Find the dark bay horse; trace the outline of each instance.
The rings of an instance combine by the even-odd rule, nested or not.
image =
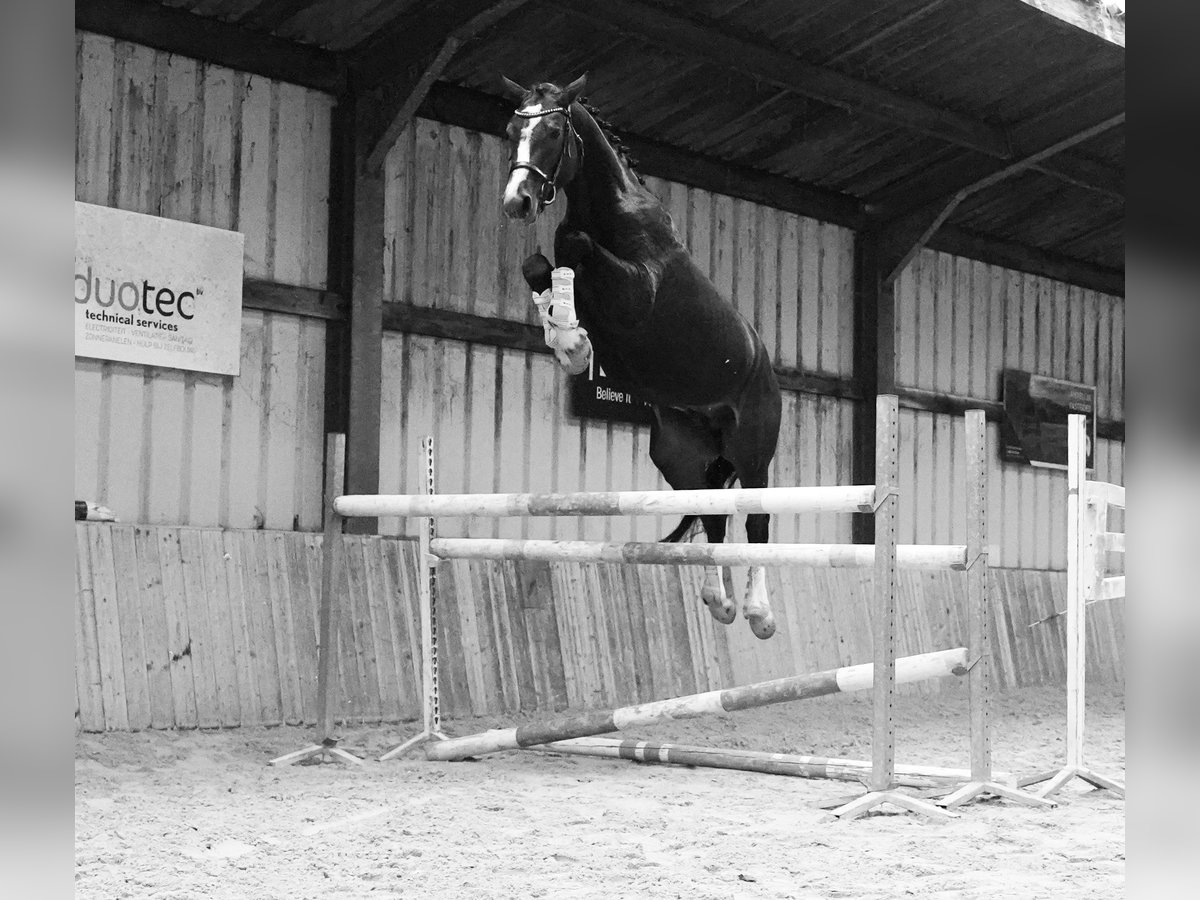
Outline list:
[[[649,449],[652,460],[673,489],[725,488],[737,481],[747,488],[767,487],[769,466],[776,449],[781,417],[781,394],[769,355],[757,333],[691,260],[660,200],[647,190],[579,96],[586,84],[586,75],[564,88],[545,82],[526,89],[505,77],[505,89],[518,106],[507,128],[514,155],[502,205],[507,216],[531,225],[561,189],[567,197],[567,214],[555,233],[555,264],[573,269],[576,312],[604,371],[630,385],[654,407]],[[752,568],[743,611],[756,637],[769,639],[775,629],[762,568]],[[736,614],[720,571],[708,568],[701,597],[717,620],[730,625]],[[523,272],[533,291],[550,287],[550,262],[536,253],[524,262]],[[709,543],[722,543],[726,533],[726,516],[700,516]],[[768,541],[768,514],[749,514],[746,531],[751,542]],[[697,516],[687,516],[665,540],[680,540],[693,525]]]

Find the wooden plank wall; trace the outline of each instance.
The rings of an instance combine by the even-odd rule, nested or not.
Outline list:
[[[898,380],[901,386],[987,400],[1001,400],[1001,372],[1008,367],[1096,385],[1099,417],[1124,420],[1124,301],[1120,298],[926,249],[905,269],[897,283]],[[990,542],[998,551],[992,563],[1013,568],[1066,569],[1066,473],[999,462],[998,426],[989,426]],[[961,418],[919,411],[901,410],[901,541],[919,543],[960,541],[963,533],[962,498],[956,494],[965,462]],[[1124,443],[1102,439],[1097,443],[1097,479],[1124,483]]]
[[[485,491],[646,489],[665,487],[648,457],[648,428],[573,419],[567,415],[566,380],[551,357],[453,341],[385,334],[381,456],[382,492],[419,492],[423,481],[419,439],[430,432],[437,438],[439,491]],[[502,139],[418,118],[387,157],[385,288],[388,300],[534,324],[538,321],[519,270],[523,258],[540,246],[549,257],[562,207],[551,207],[531,229],[509,222],[499,209],[509,155]],[[647,185],[665,201],[680,235],[699,264],[757,327],[779,365],[844,376],[851,374],[853,234],[846,229],[659,179],[647,178]],[[775,484],[848,484],[851,404],[785,391],[783,430],[772,476]],[[445,534],[654,540],[675,524],[643,520],[445,522]],[[849,541],[849,521],[791,517],[776,522],[772,535],[781,540]],[[399,522],[380,523],[387,534],[398,531]]]
[[[868,661],[870,576],[849,570],[773,569],[769,580],[780,628],[766,651],[740,620],[728,628],[716,624],[698,599],[698,572],[688,568],[454,561],[443,565],[439,580],[443,709],[449,717],[599,707],[658,699]],[[77,523],[75,620],[76,719],[79,728],[89,731],[313,723],[316,715],[317,615],[322,535],[309,533]],[[419,716],[419,623],[416,617],[416,543],[378,537],[346,536],[347,564],[338,594],[344,611],[339,639],[338,717],[348,722],[411,721]],[[1063,573],[1006,569],[993,572],[997,680],[999,688],[1062,681],[1065,676],[1063,619],[1028,627],[1066,604]],[[965,634],[960,574],[904,573],[898,605],[898,651],[901,655],[961,645]],[[1120,602],[1088,609],[1088,676],[1095,681],[1124,677]],[[946,689],[942,681],[905,687],[924,692]]]
[[[245,235],[245,275],[313,288],[325,287],[331,98],[320,93],[83,32],[76,32],[76,200],[240,231]],[[247,310],[243,315],[241,375],[227,377],[80,358],[76,360],[76,496],[106,504],[127,522],[319,529],[322,465],[325,322]]]

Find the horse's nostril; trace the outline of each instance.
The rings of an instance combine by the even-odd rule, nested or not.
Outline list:
[[[524,217],[528,215],[532,207],[532,202],[530,197],[526,195],[521,195],[519,202],[519,211],[521,216]]]

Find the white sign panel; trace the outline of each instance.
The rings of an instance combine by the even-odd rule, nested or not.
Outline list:
[[[221,374],[239,374],[244,236],[239,233],[78,202],[75,206],[75,355]]]

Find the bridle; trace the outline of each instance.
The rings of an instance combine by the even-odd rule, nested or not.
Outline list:
[[[542,207],[550,206],[556,200],[558,186],[557,181],[564,158],[574,158],[576,147],[582,159],[582,140],[574,127],[569,106],[535,111],[514,110],[514,115],[527,119],[538,118],[557,113],[563,114],[567,125],[553,171],[550,175],[532,163],[515,162],[510,167],[510,175],[520,169],[528,169],[540,177],[542,181],[538,199]]]

